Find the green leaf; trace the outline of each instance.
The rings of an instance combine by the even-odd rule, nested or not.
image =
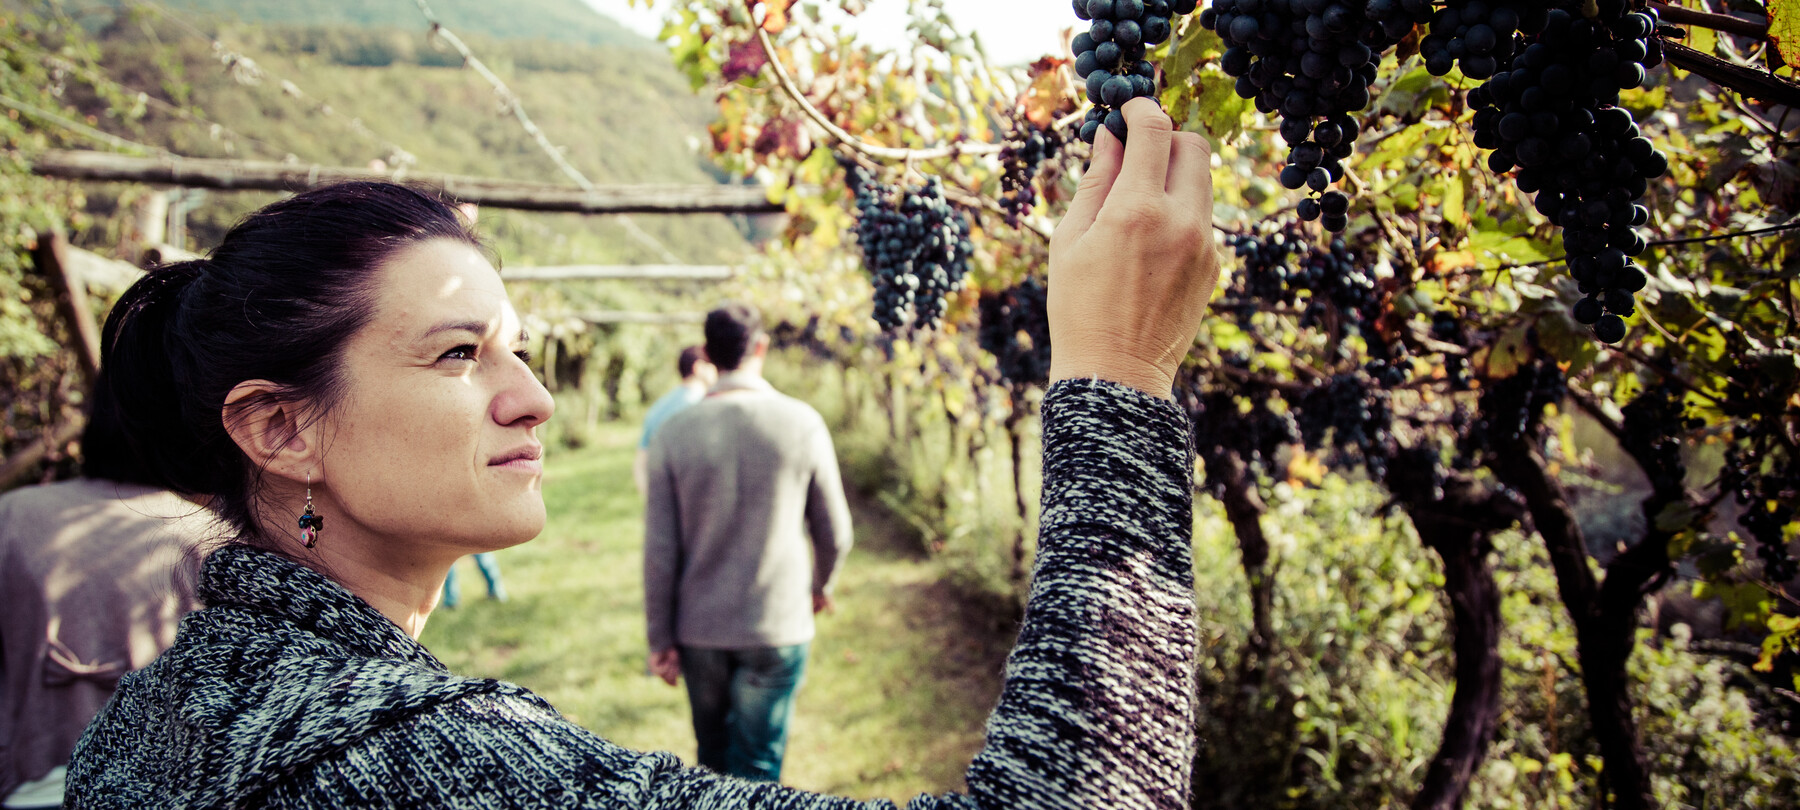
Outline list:
[[[1800,0],[1768,0],[1767,4],[1770,16],[1769,40],[1775,44],[1787,65],[1800,64]]]
[[[1445,186],[1442,207],[1442,215],[1445,222],[1464,230],[1470,220],[1465,207],[1465,192],[1463,182],[1463,175],[1459,174],[1448,175],[1445,179]]]
[[[1668,503],[1657,515],[1655,521],[1657,529],[1664,532],[1678,532],[1692,525],[1700,516],[1700,511],[1693,506],[1684,502]]]
[[[1491,379],[1505,379],[1515,375],[1520,367],[1531,355],[1528,334],[1530,327],[1526,325],[1521,325],[1502,334],[1489,351],[1487,362],[1487,376]]]

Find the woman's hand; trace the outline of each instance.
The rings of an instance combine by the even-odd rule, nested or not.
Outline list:
[[[1220,272],[1212,236],[1211,151],[1200,134],[1172,131],[1172,122],[1151,99],[1139,97],[1123,107],[1131,140],[1127,147],[1102,128],[1095,141],[1092,162],[1068,211],[1051,238],[1048,304],[1052,349],[1051,380],[1097,378],[1128,385],[1160,398],[1170,398],[1175,373],[1196,335]]]

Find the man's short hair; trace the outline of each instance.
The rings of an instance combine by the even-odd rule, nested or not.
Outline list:
[[[708,359],[722,372],[729,372],[738,368],[748,350],[761,332],[761,320],[759,312],[751,305],[740,303],[733,303],[724,305],[709,312],[704,323],[705,348]]]
[[[682,350],[678,359],[678,370],[681,378],[686,379],[693,375],[695,364],[703,359],[703,348],[698,345],[691,345]]]

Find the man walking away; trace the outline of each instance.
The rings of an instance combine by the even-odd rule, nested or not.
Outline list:
[[[652,671],[672,685],[685,676],[698,745],[699,763],[721,772],[758,780],[779,781],[788,725],[814,633],[813,614],[829,608],[832,583],[851,544],[851,524],[831,438],[821,416],[809,405],[776,391],[761,375],[768,342],[755,309],[735,303],[710,312],[705,320],[705,354],[721,373],[708,397],[670,418],[652,440],[649,452],[645,556],[645,589]]]
[[[641,497],[646,493],[646,471],[649,445],[656,432],[671,415],[701,400],[718,377],[716,368],[705,359],[702,347],[697,345],[684,348],[678,357],[678,371],[682,380],[678,385],[656,401],[646,413],[638,450],[633,463],[633,477]]]

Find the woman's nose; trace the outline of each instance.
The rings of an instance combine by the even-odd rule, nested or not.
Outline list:
[[[524,360],[515,355],[510,355],[503,385],[493,401],[493,418],[499,424],[506,426],[534,427],[548,420],[555,411],[555,400]]]

